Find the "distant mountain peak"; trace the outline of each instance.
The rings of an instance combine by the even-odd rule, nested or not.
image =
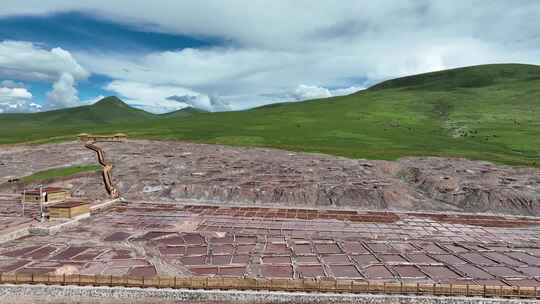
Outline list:
[[[160,116],[165,117],[185,117],[190,116],[194,114],[201,113],[207,113],[208,111],[201,109],[189,106],[178,110],[166,113],[160,114]]]
[[[117,97],[115,96],[110,96],[102,99],[95,103],[94,106],[108,106],[112,105],[116,106],[129,107],[127,104]]]
[[[204,113],[209,111],[198,108],[190,106],[183,108],[177,111],[185,112],[196,113]]]

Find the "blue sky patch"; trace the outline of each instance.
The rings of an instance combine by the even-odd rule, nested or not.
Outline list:
[[[118,51],[130,53],[171,50],[176,50],[186,48],[196,48],[219,45],[225,43],[221,39],[206,37],[194,37],[145,31],[134,27],[96,18],[88,14],[71,12],[42,16],[20,16],[4,18],[0,18],[0,40],[15,40],[30,41],[43,44],[50,48],[59,46],[71,50],[90,50],[95,49],[110,52]]]

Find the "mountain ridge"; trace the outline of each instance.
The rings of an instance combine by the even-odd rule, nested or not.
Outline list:
[[[498,64],[462,68],[404,77],[382,82],[365,90],[350,95],[300,102],[283,103],[244,111],[203,113],[189,108],[171,113],[158,115],[131,108],[116,97],[89,106],[32,114],[0,114],[0,144],[72,139],[77,133],[127,133],[130,137],[154,139],[181,140],[231,145],[269,147],[331,154],[356,158],[395,159],[400,157],[423,155],[465,157],[514,164],[540,166],[540,92],[540,66],[516,64]]]

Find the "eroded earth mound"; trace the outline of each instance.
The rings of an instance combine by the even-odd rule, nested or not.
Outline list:
[[[406,158],[396,161],[378,161],[350,159],[324,155],[290,152],[271,149],[237,148],[215,145],[160,141],[131,140],[123,143],[97,143],[105,150],[105,157],[114,164],[113,178],[123,197],[129,200],[170,201],[189,199],[223,203],[253,205],[271,205],[382,210],[425,211],[453,211],[540,215],[540,171],[536,169],[518,168],[496,165],[486,162],[444,158]],[[96,163],[95,153],[85,148],[81,141],[33,146],[3,147],[0,151],[0,192],[19,192],[25,185],[19,182],[9,182],[9,180],[29,175],[38,171],[65,166]],[[51,181],[47,184],[71,187],[74,196],[85,197],[93,201],[107,198],[99,173],[91,173]]]

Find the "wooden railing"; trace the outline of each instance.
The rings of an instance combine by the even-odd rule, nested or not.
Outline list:
[[[540,289],[536,287],[442,284],[385,283],[364,281],[321,279],[268,279],[216,277],[141,277],[119,276],[84,275],[20,274],[0,274],[0,284],[34,284],[57,285],[96,286],[154,288],[169,288],[229,290],[252,290],[300,292],[344,293],[363,294],[389,294],[435,296],[455,296],[540,299]]]
[[[105,135],[95,135],[83,133],[78,135],[79,139],[84,142],[90,142],[88,141],[97,142],[97,141],[104,142],[117,142],[126,141],[127,139],[127,135],[122,133],[113,134]]]

